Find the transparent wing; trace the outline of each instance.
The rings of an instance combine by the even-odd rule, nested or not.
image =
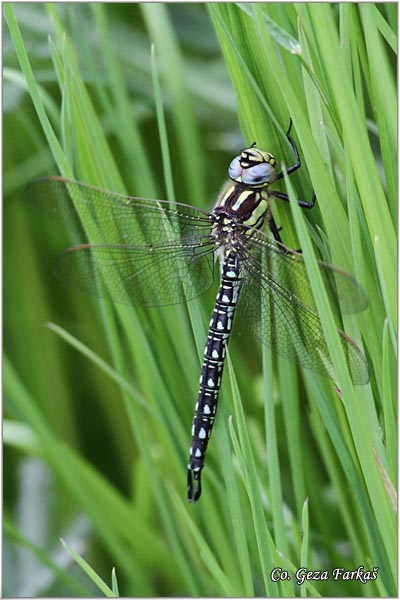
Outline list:
[[[196,255],[191,247],[175,246],[153,247],[120,245],[87,245],[71,247],[59,256],[55,264],[55,274],[62,282],[83,292],[120,303],[147,306],[171,305],[192,299],[200,295],[212,285],[214,274],[214,261],[212,253]]]
[[[59,256],[55,265],[55,275],[68,285],[81,291],[117,302],[150,306],[175,304],[197,297],[212,285],[214,274],[214,247],[209,238],[210,224],[207,213],[182,204],[126,196],[78,182],[56,177],[38,179],[28,185],[27,194],[29,201],[36,207],[43,211],[55,222],[74,231],[89,243],[80,244],[69,249]]]
[[[238,315],[260,341],[282,356],[298,363],[302,366],[334,378],[333,370],[319,317],[315,309],[315,304],[310,285],[306,276],[305,265],[300,254],[289,251],[282,253],[274,240],[269,240],[267,236],[259,236],[263,244],[259,244],[258,233],[240,251],[244,284],[239,296]],[[349,310],[360,309],[366,301],[362,290],[351,276],[331,266],[321,262],[319,266],[334,311],[338,315],[342,306],[341,292],[348,290],[348,298],[342,300]],[[345,333],[338,330],[354,384],[364,384],[368,382],[369,376],[366,360],[361,351]]]
[[[256,271],[261,270],[264,262],[276,281],[280,282],[282,286],[288,288],[293,296],[311,308],[316,309],[313,293],[308,278],[306,267],[302,255],[278,244],[275,240],[262,232],[258,231],[250,237],[246,247],[253,256],[253,264]],[[343,270],[328,263],[318,261],[320,273],[333,311],[336,315],[361,312],[367,308],[368,302],[364,291],[353,276]]]
[[[30,182],[26,189],[26,195],[30,203],[42,211],[53,221],[75,232],[82,232],[83,226],[90,235],[90,242],[94,244],[136,244],[140,242],[156,244],[187,237],[207,235],[210,228],[209,213],[184,204],[172,203],[162,200],[154,200],[124,195],[60,177],[43,177]]]

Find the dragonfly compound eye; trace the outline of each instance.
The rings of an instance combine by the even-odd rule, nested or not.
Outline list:
[[[274,182],[276,178],[276,160],[271,154],[256,147],[252,146],[242,151],[240,155],[234,158],[231,163],[229,169],[229,177],[234,181],[251,186],[263,186]]]
[[[276,173],[275,168],[268,163],[264,162],[263,163],[252,166],[242,171],[242,182],[248,185],[259,185],[268,183],[272,183],[276,177]]]
[[[242,168],[240,162],[240,156],[238,156],[234,158],[230,164],[228,172],[229,176],[232,180],[238,180],[241,176],[242,172]]]

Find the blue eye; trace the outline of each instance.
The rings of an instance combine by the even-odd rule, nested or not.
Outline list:
[[[228,172],[230,178],[234,180],[235,180],[240,176],[242,172],[242,168],[240,164],[240,156],[238,156],[234,158],[230,164]]]
[[[274,171],[270,164],[266,163],[260,163],[262,164],[255,165],[247,169],[243,169],[242,178],[243,183],[251,185],[254,184],[260,184],[268,182],[270,178]]]

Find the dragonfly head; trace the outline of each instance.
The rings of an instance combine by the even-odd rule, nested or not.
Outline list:
[[[276,177],[276,160],[273,155],[257,147],[255,141],[252,146],[243,150],[240,155],[233,159],[229,167],[229,176],[232,180],[246,185],[252,188],[266,187],[275,181]]]

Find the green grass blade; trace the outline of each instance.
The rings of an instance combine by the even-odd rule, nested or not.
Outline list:
[[[184,175],[187,193],[192,189],[196,189],[197,202],[202,203],[205,198],[204,171],[203,156],[201,151],[200,134],[192,109],[190,98],[188,93],[184,68],[180,50],[173,33],[166,8],[162,3],[143,3],[141,8],[149,33],[162,63],[162,77],[172,101],[172,112],[177,139],[177,150],[184,166]]]
[[[309,524],[308,503],[308,499],[306,499],[303,506],[302,517],[302,532],[301,553],[301,557],[300,559],[301,565],[309,565],[309,555],[308,557],[309,549]],[[307,597],[307,586],[303,585],[301,588],[301,597]]]
[[[48,118],[46,112],[39,89],[35,80],[18,25],[13,12],[12,4],[8,3],[4,5],[4,12],[6,19],[13,41],[20,66],[24,76],[33,102],[49,145],[60,170],[68,176],[71,176],[71,170]]]
[[[107,597],[116,597],[113,590],[109,588],[106,584],[101,578],[87,562],[76,552],[61,538],[61,542],[63,546],[81,568],[84,573],[91,579],[102,593]]]

